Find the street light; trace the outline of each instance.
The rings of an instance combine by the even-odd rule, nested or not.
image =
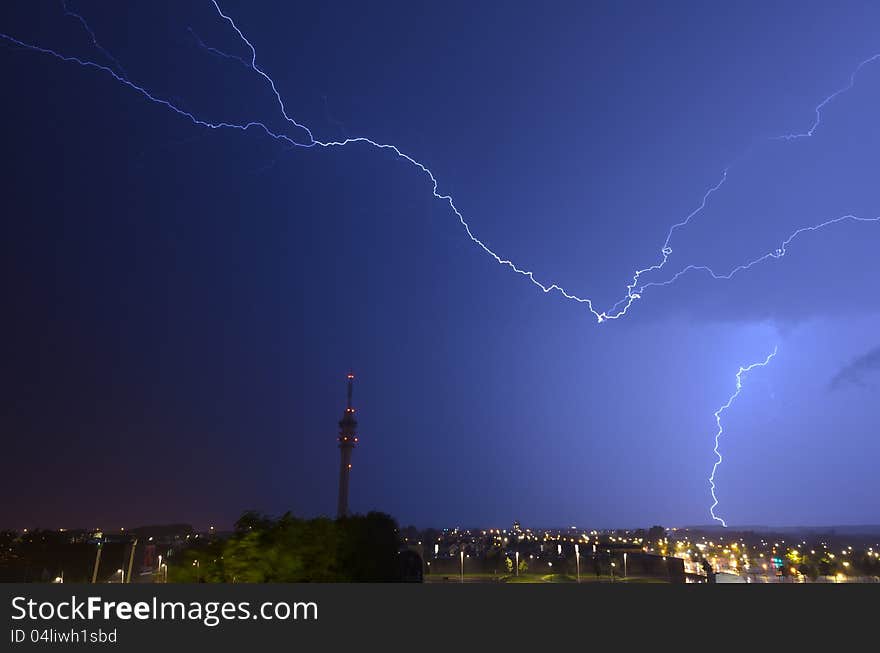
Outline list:
[[[463,582],[463,576],[464,556],[464,552],[463,547],[460,551],[460,582],[464,583]]]
[[[577,579],[578,584],[580,581],[580,570],[579,561],[580,557],[579,552],[579,545],[575,544],[575,549],[576,561]]]
[[[515,570],[515,576],[519,577],[518,576],[519,568],[519,551],[516,551],[515,554],[516,563]]]
[[[623,554],[624,574],[624,578],[628,577],[627,576],[627,554],[625,551]]]
[[[117,572],[120,576],[120,578],[119,582],[122,583],[124,582],[124,570],[120,568],[121,569],[117,569],[116,574]]]

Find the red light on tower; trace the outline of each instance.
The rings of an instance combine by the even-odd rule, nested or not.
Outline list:
[[[349,475],[352,467],[351,462],[352,451],[357,442],[356,432],[357,422],[354,417],[355,410],[352,404],[352,390],[354,375],[351,371],[347,374],[347,398],[346,407],[342,418],[339,423],[339,435],[338,439],[340,452],[340,468],[337,518],[343,518],[348,515]]]

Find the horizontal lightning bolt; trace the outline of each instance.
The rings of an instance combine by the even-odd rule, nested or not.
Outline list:
[[[640,294],[645,288],[667,286],[673,283],[686,273],[692,271],[704,271],[716,280],[729,280],[737,274],[769,259],[780,259],[787,253],[787,247],[799,236],[804,233],[817,231],[834,224],[846,221],[869,223],[880,223],[880,216],[872,217],[864,217],[848,214],[825,221],[815,225],[799,228],[783,241],[779,247],[748,262],[736,266],[726,273],[715,272],[711,267],[704,265],[688,265],[666,281],[646,283],[637,290]]]
[[[777,348],[775,346],[773,352],[766,357],[763,361],[754,363],[745,367],[740,367],[736,375],[736,387],[735,391],[724,405],[714,412],[717,426],[717,431],[715,437],[715,441],[714,452],[717,457],[708,480],[710,485],[710,491],[713,501],[710,507],[710,514],[713,520],[720,522],[725,528],[727,525],[725,520],[715,514],[714,510],[719,502],[715,494],[716,486],[714,480],[718,466],[724,461],[719,450],[719,440],[723,432],[723,427],[721,421],[721,414],[731,406],[740,393],[742,388],[742,376],[745,374],[758,367],[764,367],[774,358],[777,352]]]
[[[777,248],[725,272],[717,272],[707,265],[687,265],[667,280],[641,283],[642,276],[665,269],[672,254],[671,242],[676,231],[685,227],[705,209],[712,196],[720,190],[728,178],[729,164],[723,171],[719,180],[705,191],[698,206],[678,222],[669,227],[657,263],[635,271],[623,297],[607,311],[596,310],[591,299],[580,297],[568,291],[558,284],[539,281],[533,272],[498,254],[474,233],[450,194],[440,193],[438,179],[428,167],[393,144],[380,143],[367,137],[356,137],[333,141],[317,141],[309,127],[290,116],[272,77],[257,65],[257,51],[229,15],[224,13],[216,0],[211,1],[219,16],[228,23],[248,49],[249,56],[241,57],[209,46],[190,28],[190,32],[198,45],[213,55],[242,64],[263,77],[274,95],[282,116],[296,137],[271,129],[266,123],[255,120],[245,122],[213,121],[196,115],[170,99],[159,97],[143,86],[131,81],[122,66],[98,41],[94,32],[83,17],[71,10],[66,1],[62,0],[64,14],[78,20],[89,36],[93,45],[111,62],[111,66],[68,55],[0,33],[0,38],[22,48],[107,74],[124,86],[138,93],[150,102],[162,106],[194,124],[207,129],[258,130],[292,150],[296,148],[342,148],[352,145],[361,145],[390,152],[421,171],[430,180],[432,196],[445,203],[457,218],[469,239],[495,261],[527,279],[544,293],[558,293],[564,298],[584,305],[599,323],[623,317],[648,288],[670,285],[690,271],[703,271],[716,280],[730,279],[737,274],[767,260],[782,258],[793,241],[803,234],[820,230],[844,221],[879,223],[880,217],[862,217],[849,214],[797,229]],[[710,508],[711,517],[726,527],[726,522],[715,514],[717,504],[715,474],[723,459],[719,450],[719,441],[723,431],[721,416],[741,393],[743,375],[756,368],[766,366],[776,354],[775,350],[763,361],[740,368],[736,375],[736,391],[715,413],[717,428],[714,451],[717,458],[709,478],[710,489],[713,502]],[[825,98],[814,108],[815,119],[807,131],[776,136],[770,139],[788,141],[811,137],[820,125],[823,111],[834,99],[853,88],[858,74],[863,67],[880,59],[880,53],[861,61],[850,76],[848,84]]]
[[[631,281],[626,287],[626,295],[607,311],[596,310],[591,299],[575,295],[556,283],[546,283],[538,280],[533,272],[498,254],[475,234],[450,195],[440,192],[438,179],[427,166],[392,144],[381,143],[366,137],[356,137],[335,141],[322,141],[315,139],[312,131],[289,115],[281,95],[270,75],[257,65],[256,49],[229,15],[224,13],[216,0],[211,1],[219,16],[228,23],[248,49],[250,57],[241,57],[207,46],[191,28],[191,33],[201,47],[215,55],[242,63],[264,78],[274,95],[283,118],[302,135],[298,138],[274,131],[261,121],[235,122],[206,120],[182,108],[170,100],[155,95],[142,86],[130,81],[116,60],[99,44],[87,22],[63,3],[65,13],[77,18],[89,34],[94,45],[113,61],[119,70],[27,42],[0,32],[0,38],[24,48],[54,57],[60,60],[107,73],[122,84],[139,93],[151,102],[161,105],[199,126],[211,129],[234,129],[245,131],[255,128],[291,148],[342,148],[350,145],[361,144],[380,150],[388,150],[423,172],[431,182],[433,196],[447,204],[460,223],[469,239],[498,263],[525,277],[534,285],[545,293],[558,293],[567,299],[584,305],[599,323],[623,317],[635,301],[641,298],[646,288],[670,285],[689,271],[705,271],[716,279],[728,279],[736,274],[770,258],[781,258],[792,241],[803,232],[818,230],[845,220],[864,222],[879,222],[880,218],[865,218],[849,215],[799,229],[786,239],[780,248],[738,266],[726,273],[717,273],[708,266],[688,265],[666,281],[638,284],[643,275],[661,270],[665,267],[672,253],[670,243],[675,232],[686,225],[706,207],[711,196],[721,188],[727,179],[729,166],[725,168],[719,181],[705,191],[700,205],[680,221],[670,227],[660,251],[661,256],[658,263],[635,271]],[[849,84],[826,98],[815,108],[816,118],[810,129],[802,134],[790,134],[779,138],[788,140],[811,136],[820,123],[822,109],[836,97],[853,87],[857,74],[862,67],[880,58],[879,54],[862,61],[850,76]]]

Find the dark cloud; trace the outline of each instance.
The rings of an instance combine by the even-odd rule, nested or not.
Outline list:
[[[880,345],[856,358],[839,370],[830,381],[829,387],[832,391],[848,384],[862,386],[867,385],[866,378],[872,374],[880,371]]]

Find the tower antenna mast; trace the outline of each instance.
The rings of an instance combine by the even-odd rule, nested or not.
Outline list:
[[[357,422],[354,417],[355,410],[352,404],[353,383],[355,377],[351,370],[347,376],[347,404],[342,418],[339,422],[338,444],[340,451],[340,462],[337,519],[342,519],[349,514],[348,503],[352,452],[357,443]]]

